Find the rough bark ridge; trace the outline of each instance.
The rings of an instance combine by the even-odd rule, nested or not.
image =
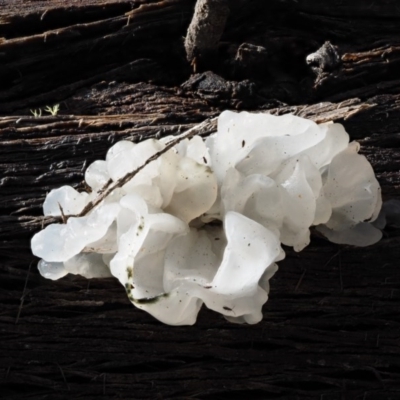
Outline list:
[[[210,64],[199,64],[195,75],[185,56],[184,39],[194,12],[195,0],[138,0],[38,1],[2,0],[0,10],[0,170],[0,390],[6,399],[72,399],[113,398],[250,399],[383,400],[400,398],[400,285],[398,268],[400,231],[389,225],[381,242],[369,248],[361,249],[333,245],[318,237],[300,254],[289,252],[271,283],[271,297],[264,309],[265,319],[257,326],[237,326],[204,309],[195,327],[166,327],[131,305],[116,280],[92,280],[70,277],[54,282],[39,277],[29,246],[31,235],[41,228],[41,205],[48,190],[68,183],[83,189],[82,176],[88,163],[104,156],[109,145],[125,137],[135,141],[178,133],[226,109],[261,110],[278,114],[290,112],[319,121],[341,121],[375,168],[385,199],[400,198],[400,76],[400,9],[396,0],[370,2],[360,1],[302,0],[291,2],[255,0],[229,0],[229,17]],[[60,113],[54,117],[43,110],[60,103]],[[42,109],[42,116],[35,118],[30,111]],[[212,71],[201,69],[212,64]]]

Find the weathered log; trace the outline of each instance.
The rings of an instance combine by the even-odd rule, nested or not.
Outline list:
[[[400,231],[389,225],[380,244],[364,249],[333,245],[318,237],[300,254],[289,250],[271,284],[271,297],[264,308],[265,318],[258,326],[234,326],[210,311],[203,310],[195,327],[167,327],[131,305],[116,280],[89,280],[70,276],[55,282],[40,277],[28,244],[32,235],[42,227],[41,205],[48,190],[68,183],[83,190],[82,180],[85,169],[93,160],[104,157],[108,147],[120,139],[136,140],[177,134],[226,109],[255,110],[280,114],[289,112],[321,122],[332,120],[343,123],[352,138],[361,142],[362,150],[374,167],[382,187],[384,199],[400,198],[400,90],[398,77],[400,10],[395,1],[373,2],[367,8],[364,1],[340,2],[310,0],[298,2],[231,0],[229,17],[217,51],[214,70],[194,75],[185,55],[183,38],[192,18],[195,1],[183,0],[145,1],[90,0],[86,2],[5,0],[0,9],[0,75],[0,235],[0,390],[7,399],[137,398],[260,399],[398,399],[400,391],[400,284],[398,270]],[[339,56],[335,63],[306,63],[307,56],[316,52],[328,40]],[[43,108],[60,103],[60,113],[52,117]],[[29,111],[41,108],[43,116],[36,118]],[[212,124],[206,134],[216,129]]]

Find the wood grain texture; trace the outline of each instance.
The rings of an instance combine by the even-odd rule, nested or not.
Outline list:
[[[0,0],[0,151],[0,390],[5,399],[230,399],[395,400],[400,399],[400,284],[399,265],[400,231],[392,225],[385,229],[382,242],[365,249],[334,245],[315,235],[310,246],[299,254],[287,249],[287,256],[271,283],[270,299],[264,307],[264,320],[256,326],[233,325],[204,308],[195,327],[168,327],[131,305],[119,284],[113,279],[91,280],[70,276],[54,282],[40,277],[28,242],[41,227],[41,205],[48,190],[68,183],[84,191],[82,181],[86,167],[95,159],[103,158],[111,145],[120,139],[139,140],[177,134],[226,109],[260,111],[281,114],[289,112],[321,122],[332,120],[343,123],[353,139],[358,140],[377,174],[385,199],[400,199],[400,79],[399,72],[400,8],[395,0],[350,2],[306,0],[293,1],[229,0],[230,14],[216,54],[212,71],[201,70],[195,75],[185,57],[184,38],[192,18],[195,0],[137,1],[40,1]],[[334,46],[338,58],[336,63],[306,63],[307,56],[317,52],[327,40]],[[60,103],[60,115],[50,116],[43,108]],[[43,117],[34,118],[30,110],[41,108]]]

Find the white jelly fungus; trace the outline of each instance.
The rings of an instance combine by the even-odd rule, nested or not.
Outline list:
[[[381,231],[370,223],[377,219],[382,204],[380,187],[366,158],[358,154],[359,146],[356,142],[349,143],[349,136],[340,124],[328,123],[318,125],[312,121],[291,115],[277,116],[244,112],[240,113],[225,111],[219,116],[217,132],[204,140],[198,136],[182,140],[170,149],[166,147],[173,138],[152,139],[136,144],[126,141],[119,142],[109,149],[105,160],[94,161],[86,171],[85,179],[92,193],[80,193],[68,185],[48,193],[43,207],[45,216],[62,216],[60,223],[50,225],[32,238],[32,252],[42,259],[39,263],[40,274],[49,279],[58,279],[69,273],[82,275],[88,278],[114,276],[120,281],[132,303],[168,325],[193,325],[203,303],[233,322],[254,324],[262,319],[262,306],[268,300],[269,280],[277,270],[276,262],[285,258],[281,243],[300,251],[309,244],[312,225],[332,242],[363,246],[372,244],[381,239]],[[79,214],[100,194],[109,182],[116,183],[164,149],[162,153],[129,180],[117,185],[111,193],[84,215]]]

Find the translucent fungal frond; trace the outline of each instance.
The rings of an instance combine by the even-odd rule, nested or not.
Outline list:
[[[232,322],[253,324],[262,320],[262,306],[268,299],[270,279],[278,269],[277,263],[285,257],[281,244],[293,247],[296,252],[309,245],[312,225],[331,242],[363,246],[372,244],[380,240],[385,217],[381,214],[375,223],[382,205],[380,187],[371,166],[364,156],[358,154],[359,146],[356,142],[349,143],[349,136],[341,125],[332,123],[318,125],[311,121],[291,115],[278,116],[225,111],[219,116],[217,132],[203,140],[194,129],[177,138],[150,139],[137,144],[122,140],[110,148],[104,160],[97,160],[86,170],[85,179],[92,193],[79,192],[66,185],[49,193],[43,206],[45,215],[60,218],[59,222],[48,226],[32,238],[32,252],[40,258],[39,270],[45,278],[59,279],[68,274],[78,274],[89,278],[114,276],[120,281],[133,305],[146,311],[164,323],[172,325],[189,325],[194,323],[203,304]]]

